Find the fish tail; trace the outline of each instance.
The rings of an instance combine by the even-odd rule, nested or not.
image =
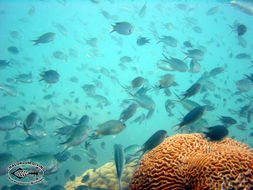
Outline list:
[[[112,25],[111,24],[112,28],[110,32],[111,33],[115,31],[114,25]]]
[[[39,44],[38,40],[32,40],[30,41],[34,42],[33,46],[37,45],[38,44]]]
[[[121,179],[120,178],[118,179],[119,189],[122,190]]]

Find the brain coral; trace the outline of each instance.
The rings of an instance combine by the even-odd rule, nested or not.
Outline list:
[[[227,138],[219,142],[209,142],[199,134],[178,134],[166,139],[157,147],[152,150],[143,157],[140,162],[132,177],[129,185],[129,189],[136,190],[148,190],[157,189],[164,190],[168,189],[187,190],[223,189],[253,189],[253,151],[249,146],[231,139]]]

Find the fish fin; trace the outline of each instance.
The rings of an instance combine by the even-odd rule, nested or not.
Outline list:
[[[121,178],[118,179],[119,189],[122,190],[121,179]]]

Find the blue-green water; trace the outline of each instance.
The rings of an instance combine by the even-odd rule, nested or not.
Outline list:
[[[161,89],[158,95],[155,90],[151,90],[146,94],[154,100],[156,106],[153,116],[139,124],[132,121],[141,114],[145,114],[149,111],[139,106],[137,113],[126,122],[126,129],[116,135],[106,136],[97,140],[92,140],[92,146],[98,153],[96,166],[89,163],[87,158],[81,154],[81,146],[77,146],[70,150],[72,155],[77,154],[82,156],[82,162],[76,162],[71,158],[62,164],[58,172],[48,176],[48,187],[58,184],[64,185],[69,179],[64,178],[63,174],[67,168],[77,176],[81,175],[84,171],[90,168],[97,168],[106,163],[113,160],[113,145],[117,143],[126,147],[132,144],[142,145],[155,131],[165,128],[170,136],[177,133],[172,128],[188,111],[178,102],[172,110],[173,116],[169,116],[164,107],[164,103],[168,98],[173,100],[177,99],[174,93],[181,94],[200,78],[203,73],[217,67],[224,67],[226,71],[211,79],[215,86],[214,91],[208,90],[203,93],[199,93],[189,99],[204,105],[202,101],[203,95],[212,102],[215,110],[205,112],[204,117],[210,126],[219,124],[217,117],[221,115],[230,116],[236,119],[238,124],[245,126],[245,130],[240,130],[234,126],[229,127],[228,137],[232,137],[253,147],[252,132],[252,123],[247,122],[247,118],[238,116],[241,107],[252,104],[252,89],[237,95],[236,81],[244,79],[246,74],[252,73],[252,59],[237,59],[236,55],[240,53],[248,53],[252,58],[253,42],[252,34],[253,30],[252,25],[253,17],[232,6],[228,2],[210,1],[150,1],[146,3],[146,10],[141,17],[140,12],[146,1],[130,1],[102,0],[97,3],[88,0],[28,1],[1,1],[0,2],[0,60],[10,61],[10,66],[0,70],[0,86],[11,85],[18,91],[14,97],[0,91],[0,116],[13,115],[23,121],[30,112],[34,110],[42,120],[41,124],[48,135],[40,140],[38,144],[14,147],[7,150],[5,142],[9,140],[18,140],[23,141],[27,136],[21,127],[8,132],[0,131],[1,153],[8,152],[14,155],[18,159],[22,159],[32,154],[44,152],[55,154],[63,150],[63,146],[58,143],[65,141],[55,136],[54,132],[64,125],[57,120],[48,120],[52,117],[57,117],[62,114],[76,121],[86,113],[90,118],[89,125],[91,133],[97,129],[97,125],[112,119],[119,119],[120,114],[127,106],[120,106],[123,100],[130,98],[129,94],[115,81],[128,86],[135,77],[142,76],[149,82],[151,88],[156,85],[162,75],[169,73],[174,74],[175,82],[179,85],[170,87],[172,95],[167,98]],[[200,62],[201,68],[199,73],[171,71],[165,71],[158,68],[157,64],[164,54],[183,60],[187,49],[184,45],[183,41],[190,41],[195,49],[200,49],[204,51],[204,56]],[[110,104],[101,108],[97,107],[98,102],[86,95],[82,88],[84,84],[96,84],[96,93],[107,98]],[[132,24],[134,29],[130,35],[121,35],[116,32],[110,33],[112,23],[126,21]],[[59,82],[49,85],[44,81],[40,81],[40,72],[51,69],[56,70],[60,75]],[[52,42],[33,46],[33,40],[48,32],[53,32],[57,35]],[[230,28],[236,23],[241,23],[247,26],[247,32],[242,36],[244,44],[240,46],[238,34]],[[13,79],[16,75],[31,72],[33,77],[33,83],[16,83]],[[162,36],[173,36],[178,42],[177,47],[166,46],[161,43],[157,43]],[[136,41],[140,35],[150,39],[150,43],[143,46],[138,46]],[[8,180],[8,175],[0,176],[0,183],[1,187],[14,184]],[[56,50],[64,53],[64,59],[58,59],[53,55]],[[217,6],[217,12],[212,15],[205,15],[209,9]],[[130,56],[133,61],[123,63],[119,60],[124,56]],[[18,48],[19,52],[15,54],[7,50],[11,45]],[[42,98],[48,94],[55,94],[50,100]],[[76,77],[79,82],[71,82],[70,77]],[[100,147],[101,141],[106,143],[105,150]],[[108,70],[109,77],[102,73],[102,69]],[[90,38],[94,38],[94,44],[86,43]],[[184,59],[189,68],[190,59]],[[103,16],[102,11],[106,11],[109,17]],[[243,101],[236,101],[239,97]],[[30,189],[39,188],[34,186]],[[249,87],[252,88],[252,82]]]

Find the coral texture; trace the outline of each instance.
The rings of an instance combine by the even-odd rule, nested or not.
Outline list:
[[[253,189],[253,150],[248,146],[229,138],[226,138],[219,142],[209,142],[205,139],[202,139],[201,134],[179,134],[167,138],[157,147],[152,150],[143,157],[135,171],[132,177],[129,185],[129,189],[134,190],[144,190],[160,189],[164,190],[169,189],[186,190],[190,189],[194,190],[217,189]]]

